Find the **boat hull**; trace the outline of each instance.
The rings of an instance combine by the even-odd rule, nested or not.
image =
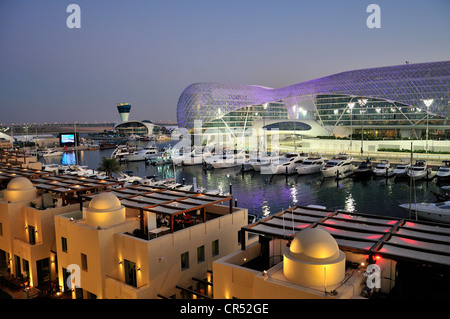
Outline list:
[[[447,210],[437,208],[433,205],[421,204],[402,204],[399,206],[407,210],[411,207],[411,211],[414,216],[416,211],[419,218],[431,221],[445,223],[450,223],[450,209],[445,209]]]

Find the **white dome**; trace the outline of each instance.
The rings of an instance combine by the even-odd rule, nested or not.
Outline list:
[[[109,192],[105,192],[94,196],[89,205],[85,210],[85,216],[87,224],[94,227],[107,227],[123,223],[126,219],[126,215],[125,208],[120,202],[117,196]]]
[[[17,202],[28,201],[33,200],[37,198],[37,190],[33,185],[30,180],[24,177],[18,177],[11,180],[8,184],[6,190],[4,190],[4,199],[9,202]]]
[[[13,179],[8,183],[7,188],[9,190],[29,190],[33,188],[33,185],[30,180],[24,177],[18,177]]]
[[[339,255],[339,247],[335,239],[326,231],[316,228],[310,228],[301,231],[293,240],[290,246],[290,255],[298,259],[319,259],[317,260],[334,259]]]
[[[341,251],[335,239],[327,232],[318,228],[311,228],[300,231],[292,241],[290,246],[285,249],[283,256],[283,274],[288,280],[301,285],[311,287],[322,287],[325,285],[332,285],[337,284],[344,279],[345,273],[345,254]]]
[[[121,208],[121,204],[120,201],[117,196],[109,192],[104,192],[106,193],[101,193],[95,196],[94,196],[89,205],[89,209],[94,212],[95,211],[113,211]]]

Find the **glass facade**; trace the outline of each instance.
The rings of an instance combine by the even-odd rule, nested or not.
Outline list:
[[[378,130],[387,137],[398,137],[401,130],[407,129],[411,131],[424,130],[426,126],[440,137],[448,138],[450,134],[449,124],[450,94],[450,61],[413,64],[349,71],[277,89],[251,85],[212,83],[195,83],[186,88],[179,98],[177,110],[178,127],[193,129],[195,120],[201,120],[203,128],[215,128],[235,130],[241,130],[252,126],[255,120],[299,120],[312,119],[324,127],[331,128],[341,126],[349,128],[354,132],[364,124],[364,129]]]

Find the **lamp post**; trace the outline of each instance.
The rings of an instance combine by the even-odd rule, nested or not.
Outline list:
[[[363,120],[363,116],[366,110],[362,110],[361,108],[360,112],[361,116],[361,159],[363,159],[363,141],[364,133]],[[365,106],[368,100],[366,99],[359,99],[358,102],[361,107]]]
[[[348,106],[350,110],[351,118],[350,117],[351,126],[350,143],[350,150],[352,150],[352,137],[353,133],[352,122],[353,117],[352,112],[353,112],[353,108],[355,104],[354,102],[350,102],[349,104],[348,102]]]
[[[429,98],[428,99],[424,99],[423,101],[427,108],[426,123],[426,153],[428,153],[428,136],[429,130],[428,126],[429,112],[429,108],[432,104],[434,100]]]
[[[265,122],[266,112],[268,104],[267,102],[265,103],[263,103],[264,112],[263,117],[263,130],[264,134],[263,138],[264,144],[264,155],[268,155],[265,153],[267,153],[266,144],[266,135]]]

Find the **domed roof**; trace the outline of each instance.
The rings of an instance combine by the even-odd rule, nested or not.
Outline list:
[[[89,205],[90,212],[91,211],[97,211],[101,212],[110,211],[114,211],[122,208],[120,201],[117,196],[109,192],[104,192],[106,193],[101,193],[95,196],[94,196]]]
[[[29,190],[33,188],[33,185],[30,180],[24,177],[18,177],[13,179],[8,183],[7,188],[9,190]]]
[[[339,247],[335,239],[327,232],[321,229],[315,228],[311,228],[300,231],[290,244],[290,255],[298,259],[325,259],[336,258],[339,254]]]

